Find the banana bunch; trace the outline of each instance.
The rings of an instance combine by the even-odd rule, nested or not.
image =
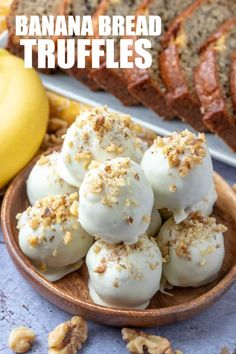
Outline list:
[[[44,136],[47,127],[49,112],[49,105],[47,96],[39,77],[34,69],[25,69],[23,60],[12,55],[4,49],[0,49],[0,189],[10,181],[12,177],[18,173],[32,158],[39,148]]]

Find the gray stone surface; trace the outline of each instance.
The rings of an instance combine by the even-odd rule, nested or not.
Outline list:
[[[17,271],[9,257],[2,239],[1,234],[0,249],[0,354],[11,354],[7,346],[8,335],[10,330],[17,326],[25,325],[33,328],[37,334],[37,342],[33,349],[30,353],[47,354],[47,333],[51,330],[58,324],[70,318],[68,314],[49,303],[35,292],[21,276]],[[147,331],[168,337],[173,342],[174,348],[182,350],[186,354],[220,354],[222,347],[227,346],[231,354],[236,348],[236,283],[216,304],[200,315],[195,317],[191,320],[169,326],[150,329]],[[89,338],[86,344],[81,351],[81,354],[122,354],[127,352],[120,336],[120,329],[108,327],[93,323],[89,323]],[[219,163],[215,163],[215,169],[221,173],[231,184],[236,183],[236,170],[228,167]]]

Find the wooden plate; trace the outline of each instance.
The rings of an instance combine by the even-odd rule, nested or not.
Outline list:
[[[113,309],[100,306],[94,304],[89,297],[87,284],[88,278],[88,273],[85,265],[79,270],[54,283],[49,282],[35,270],[28,259],[23,255],[18,246],[18,232],[16,228],[16,214],[23,211],[29,204],[26,195],[25,182],[35,161],[25,168],[13,181],[9,187],[3,201],[1,217],[2,227],[5,240],[10,256],[18,269],[28,282],[43,296],[51,302],[70,313],[80,315],[88,319],[108,325],[119,326],[138,326],[145,327],[157,325],[165,325],[189,318],[208,307],[218,299],[230,286],[236,278],[236,196],[231,187],[217,174],[214,175],[218,198],[214,211],[217,220],[227,225],[228,229],[225,235],[225,243],[226,253],[223,266],[217,279],[206,286],[195,289],[189,288],[184,289],[174,288],[172,292],[174,296],[169,296],[158,292],[151,301],[148,309],[144,310],[133,310]]]

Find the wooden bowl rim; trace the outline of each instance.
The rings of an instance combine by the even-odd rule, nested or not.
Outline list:
[[[27,274],[34,284],[43,288],[55,295],[61,300],[72,303],[82,310],[95,314],[101,313],[106,316],[126,316],[139,318],[141,320],[146,317],[153,318],[159,316],[164,317],[173,314],[190,312],[191,311],[198,308],[205,307],[216,299],[229,288],[236,279],[236,263],[229,271],[213,288],[191,301],[177,305],[167,307],[139,310],[116,308],[110,308],[98,305],[91,302],[82,300],[78,298],[76,299],[64,292],[63,290],[55,288],[53,284],[38,272],[20,250],[18,245],[11,230],[11,224],[9,211],[11,207],[9,202],[18,184],[21,184],[21,178],[26,172],[26,171],[31,169],[39,156],[30,162],[13,180],[9,186],[3,200],[1,214],[1,222],[4,239],[9,253],[12,259],[22,273]],[[221,181],[229,191],[236,202],[236,195],[230,186],[218,173],[214,172],[214,177]],[[43,154],[47,154],[60,149],[51,149]]]

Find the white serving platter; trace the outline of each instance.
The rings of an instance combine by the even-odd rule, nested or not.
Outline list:
[[[110,109],[124,113],[128,113],[139,123],[145,127],[150,129],[160,135],[166,135],[175,130],[183,130],[187,128],[193,130],[189,125],[183,123],[178,120],[168,121],[163,120],[150,110],[144,107],[139,106],[137,107],[125,107],[113,96],[105,92],[94,92],[73,78],[61,73],[57,73],[53,75],[48,75],[40,74],[43,84],[47,89],[56,93],[77,101],[95,106],[107,104]],[[233,153],[227,146],[227,145],[216,136],[212,134],[207,134],[208,143],[210,148],[211,155],[217,160],[234,167],[236,167],[236,153]],[[0,48],[4,48],[6,45],[8,35],[6,30],[0,37]]]

